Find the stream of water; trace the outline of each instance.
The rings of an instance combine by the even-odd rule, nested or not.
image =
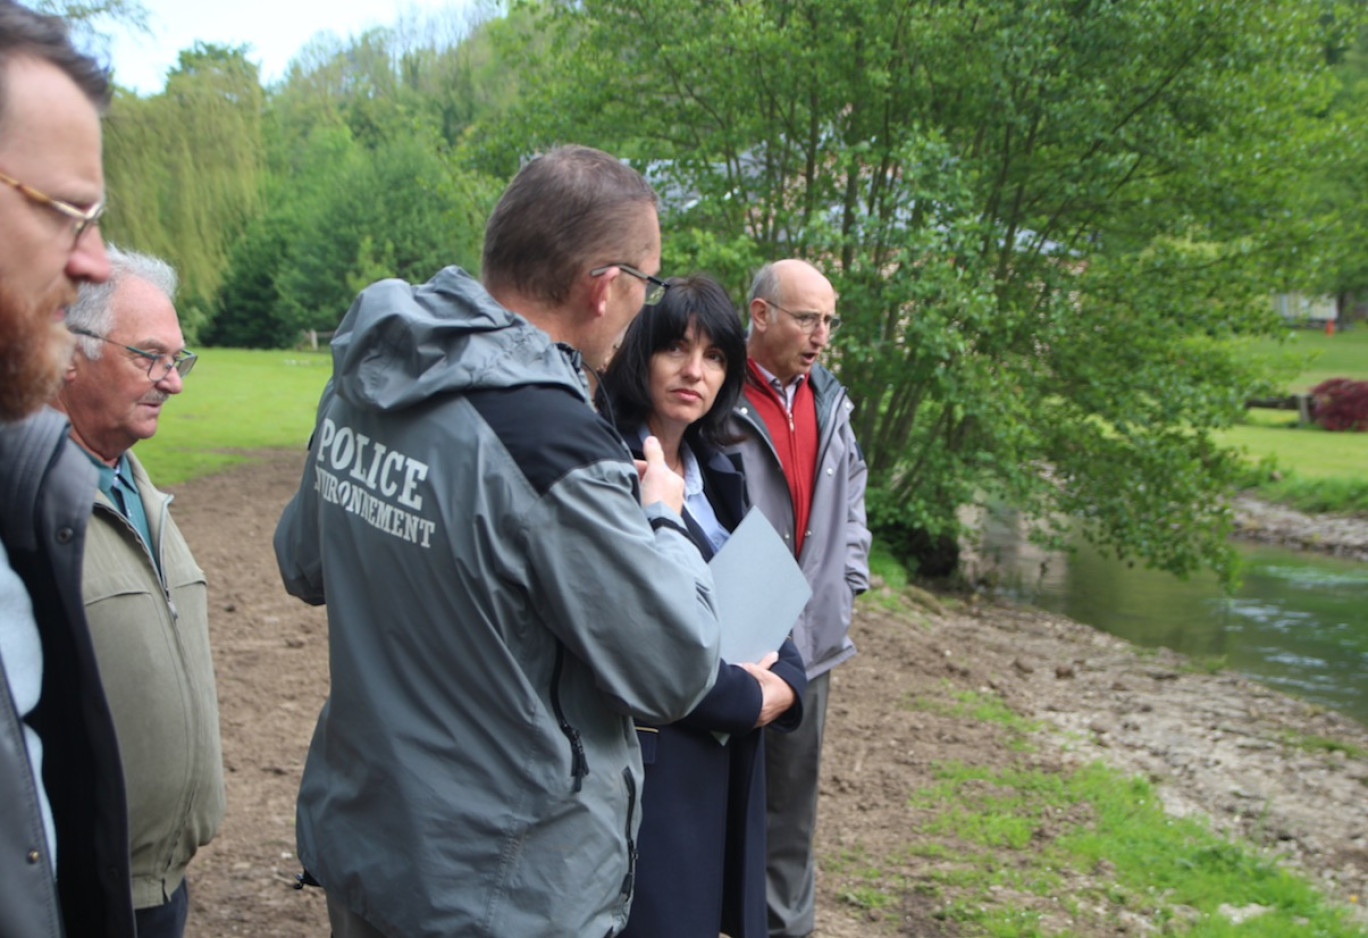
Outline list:
[[[1074,554],[1040,552],[1024,542],[1012,518],[991,520],[984,527],[984,555],[997,561],[999,592],[1096,627],[1145,647],[1162,646],[1239,671],[1278,689],[1338,710],[1368,724],[1368,564],[1318,554],[1257,545],[1241,545],[1245,565],[1242,586],[1234,596],[1225,596],[1211,576],[1182,581],[1170,575],[1110,560],[1084,545]]]

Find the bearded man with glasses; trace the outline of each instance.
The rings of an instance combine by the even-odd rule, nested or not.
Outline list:
[[[81,284],[106,279],[109,267],[96,223],[103,209],[100,115],[111,92],[105,70],[72,46],[62,20],[0,1],[0,540],[0,840],[0,936],[133,938],[135,929],[129,885],[127,816],[119,751],[80,597],[80,570],[96,472],[67,436],[67,421],[44,404],[56,390],[73,344],[61,320]]]
[[[112,275],[106,283],[84,285],[67,315],[67,328],[79,338],[55,405],[71,420],[70,435],[99,475],[85,544],[82,590],[87,619],[117,732],[127,790],[132,886],[138,938],[181,938],[189,910],[185,870],[197,849],[211,841],[223,817],[225,802],[216,690],[209,643],[206,581],[169,511],[170,497],[156,489],[131,447],[155,434],[163,404],[179,392],[197,357],[186,351],[173,300],[178,279],[170,266],[156,258],[108,247]]]

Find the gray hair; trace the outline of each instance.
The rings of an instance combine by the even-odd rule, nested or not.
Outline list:
[[[112,299],[119,285],[129,277],[146,281],[174,302],[178,281],[176,271],[164,260],[150,255],[124,250],[110,244],[106,248],[110,266],[110,277],[103,283],[83,282],[79,288],[77,300],[69,307],[65,318],[69,327],[76,327],[100,336],[107,336],[113,325]],[[94,360],[101,357],[104,345],[99,339],[78,335],[76,339],[78,348],[87,359]]]
[[[558,304],[565,302],[576,278],[592,263],[641,263],[644,246],[628,244],[632,222],[643,206],[655,208],[658,197],[644,177],[609,154],[589,147],[567,144],[529,161],[508,185],[487,222],[481,273],[485,287],[494,291],[512,288],[528,296]]]
[[[756,273],[753,279],[748,298],[748,303],[756,299],[760,299],[773,301],[779,292],[779,279],[775,269],[775,262],[770,262],[763,265]]]

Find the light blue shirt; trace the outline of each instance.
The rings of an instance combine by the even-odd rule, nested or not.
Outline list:
[[[715,554],[729,538],[729,533],[719,521],[704,491],[703,477],[696,458],[687,444],[681,443],[681,454],[684,472],[685,492],[684,506],[687,513],[703,531]]]
[[[696,458],[687,444],[681,441],[680,449],[685,487],[684,511],[703,531],[715,554],[728,539],[731,534],[719,521],[705,494],[702,473]],[[646,425],[638,429],[638,442],[642,443],[652,433]]]
[[[0,543],[0,658],[16,712],[21,722],[29,764],[38,798],[47,840],[47,856],[55,876],[56,866],[56,846],[55,828],[51,809],[42,780],[42,740],[25,719],[39,703],[43,673],[43,657],[41,641],[28,592],[22,580],[11,567],[4,546]],[[15,806],[3,806],[3,810],[13,810]]]

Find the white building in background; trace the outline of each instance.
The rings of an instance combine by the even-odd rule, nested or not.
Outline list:
[[[1332,295],[1309,295],[1297,293],[1280,293],[1273,296],[1274,307],[1284,320],[1293,324],[1318,326],[1338,321],[1338,306],[1336,297]]]

